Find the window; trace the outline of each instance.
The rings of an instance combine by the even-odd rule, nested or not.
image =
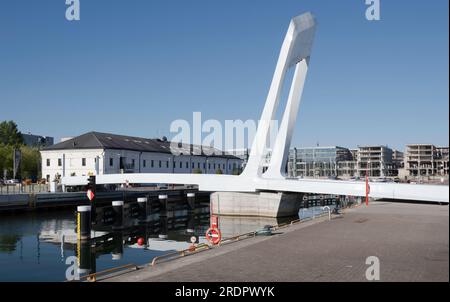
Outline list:
[[[109,162],[110,167],[112,167],[114,165],[114,161],[112,157],[111,159],[110,157]]]
[[[182,162],[180,160],[180,164],[179,167],[182,168]]]
[[[154,165],[154,160],[151,160],[151,166],[153,169]]]
[[[134,169],[135,163],[135,159],[132,159],[132,166]]]
[[[82,166],[86,166],[86,158],[82,158]]]
[[[177,167],[176,166],[176,162],[174,160],[173,162],[173,168]]]
[[[163,167],[162,166],[162,161],[160,159],[159,164],[159,168]]]
[[[214,162],[213,167],[215,170],[216,168],[216,164]]]
[[[191,167],[192,165],[192,169],[196,168],[195,167],[195,163],[193,161]]]
[[[211,169],[211,165],[212,164],[208,163],[208,169]]]
[[[143,160],[143,167],[146,167],[146,160]]]
[[[203,169],[206,169],[206,163],[203,163]]]
[[[189,167],[189,162],[186,162],[186,169],[190,168]]]
[[[166,161],[166,168],[169,168],[169,161]]]
[[[49,166],[50,166],[50,159],[47,159],[46,161],[46,165]]]
[[[59,158],[58,161],[58,166],[62,166],[62,159]]]
[[[198,169],[200,169],[200,163],[197,164]]]

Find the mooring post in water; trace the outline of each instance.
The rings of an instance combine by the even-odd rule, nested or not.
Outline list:
[[[303,208],[308,208],[308,205],[309,199],[307,194],[306,193],[303,197]]]
[[[161,239],[167,239],[168,237],[167,233],[168,231],[168,224],[167,209],[167,205],[168,195],[162,194],[158,196],[160,203],[160,234],[157,236]]]
[[[139,221],[147,221],[147,217],[148,213],[147,208],[148,208],[147,204],[148,202],[148,198],[146,197],[140,197],[137,199],[139,211]]]
[[[168,196],[169,195],[161,194],[158,196],[160,203],[160,215],[166,215],[167,208],[167,204]]]
[[[95,256],[92,255],[90,242],[88,241],[84,241],[78,240],[77,245],[77,254],[78,274],[83,275],[91,273],[95,270]]]
[[[188,211],[187,229],[186,230],[187,233],[194,233],[195,231],[195,212],[193,211]]]
[[[115,218],[113,227],[117,229],[119,229],[123,227],[123,210],[124,202],[122,201],[112,201],[112,205],[114,213],[114,216]]]
[[[188,208],[190,210],[194,210],[195,208],[195,193],[193,192],[189,192],[188,194],[187,192],[187,196]]]
[[[161,239],[167,239],[168,237],[168,217],[163,215],[161,216],[160,217],[160,234],[157,236]]]
[[[118,231],[113,233],[113,248],[111,252],[112,260],[116,260],[115,261],[123,259],[122,258],[124,248],[123,233],[120,231]]]
[[[91,175],[88,179],[88,184],[87,189],[88,187],[88,192],[90,191],[89,195],[92,195],[89,197],[91,204],[91,220],[92,224],[96,224],[96,177],[95,175]]]
[[[85,240],[90,239],[91,233],[91,206],[78,206],[77,209],[77,239],[80,240]]]

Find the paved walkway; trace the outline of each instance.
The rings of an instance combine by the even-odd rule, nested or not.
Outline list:
[[[268,237],[258,237],[223,246],[216,249],[119,276],[109,281],[366,281],[365,272],[368,267],[365,262],[368,256],[377,256],[380,261],[380,281],[449,281],[449,206],[399,203],[373,202],[368,208],[364,206],[349,210],[342,216],[329,221],[324,220],[293,226],[282,230],[283,233]]]

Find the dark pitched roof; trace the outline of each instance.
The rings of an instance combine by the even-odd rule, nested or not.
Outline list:
[[[89,132],[73,138],[42,149],[45,151],[50,150],[88,149],[117,149],[144,152],[173,153],[171,151],[171,142],[158,139],[152,139],[112,134],[96,132]],[[200,154],[205,156],[222,157],[233,159],[239,159],[236,157],[211,147],[186,144],[179,144],[178,147],[180,147],[182,155],[198,155]]]

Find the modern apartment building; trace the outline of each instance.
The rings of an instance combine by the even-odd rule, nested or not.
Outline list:
[[[442,176],[443,175],[448,177],[449,173],[449,148],[448,146],[446,147],[436,147],[437,151],[437,173]]]
[[[397,169],[404,168],[404,153],[400,151],[394,149],[393,152],[392,157],[392,161],[395,166]]]
[[[381,177],[396,176],[398,172],[393,162],[393,150],[385,146],[377,145],[379,146],[359,146],[358,154],[357,159],[357,167],[358,175],[361,177],[368,175],[370,177]]]
[[[407,176],[411,177],[424,176],[448,176],[449,148],[447,147],[437,147],[431,144],[409,144],[407,146],[405,160],[405,167],[407,172]]]
[[[352,161],[352,153],[346,148],[335,146],[328,147],[319,147],[295,148],[290,150],[288,166],[288,175],[292,177],[304,177],[325,178],[323,177],[354,176],[355,172],[352,165],[346,163]],[[342,165],[342,171],[340,168]]]

